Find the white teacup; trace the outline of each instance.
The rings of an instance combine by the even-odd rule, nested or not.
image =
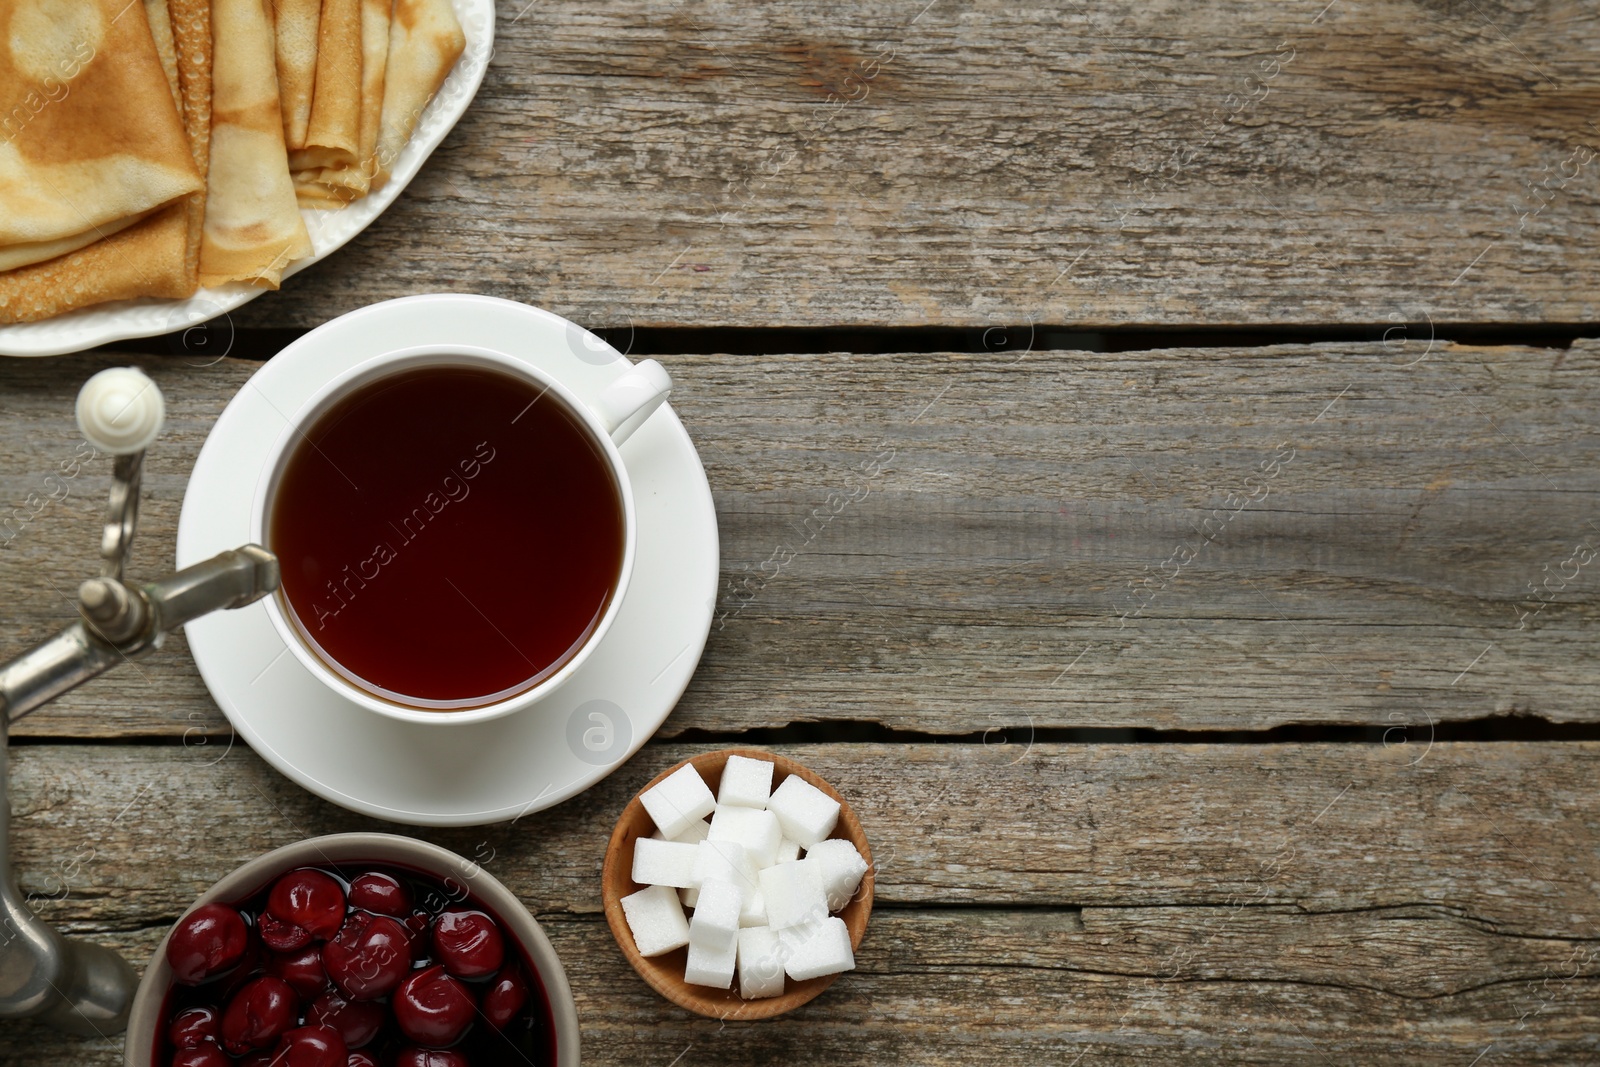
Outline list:
[[[522,710],[551,694],[576,673],[605,636],[620,608],[633,569],[636,546],[636,523],[630,479],[618,449],[669,396],[672,381],[663,366],[651,359],[632,366],[597,395],[583,400],[545,371],[498,351],[473,346],[431,345],[388,352],[359,364],[329,382],[296,411],[269,451],[254,497],[251,514],[251,540],[270,549],[271,508],[287,461],[303,432],[346,395],[374,381],[408,370],[434,366],[468,366],[498,371],[530,382],[561,402],[587,432],[614,479],[622,513],[623,552],[614,590],[604,611],[581,646],[562,666],[530,687],[518,687],[499,700],[493,694],[454,701],[431,701],[384,691],[339,665],[293,617],[282,589],[262,602],[279,636],[310,674],[343,698],[380,714],[410,722],[438,725],[485,721]]]

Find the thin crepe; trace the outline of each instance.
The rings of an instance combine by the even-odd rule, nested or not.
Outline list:
[[[449,0],[395,0],[390,28],[390,42],[372,188],[376,190],[384,184],[424,110],[463,51],[466,40]]]
[[[301,208],[317,210],[330,210],[347,206],[361,195],[350,188],[329,184],[324,177],[329,173],[342,174],[343,170],[334,170],[330,168],[316,168],[293,173],[297,200]]]
[[[279,83],[280,104],[286,145],[289,149],[303,148],[313,104],[322,0],[274,0],[275,60]]]
[[[0,0],[0,134],[0,205],[0,245],[34,244],[47,251],[55,242],[136,217],[204,187],[197,171],[143,5],[119,0]]]
[[[210,172],[200,263],[200,283],[206,287],[240,279],[276,288],[287,264],[311,254],[311,241],[298,210],[288,169],[275,66],[273,29],[263,0],[212,0],[212,14],[215,43]]]
[[[84,232],[46,241],[0,245],[0,271],[7,271],[48,260],[76,250],[104,237],[120,232],[147,217],[149,212],[102,224]]]
[[[198,284],[198,252],[205,192],[197,191],[129,227],[78,250],[34,265],[0,273],[0,322],[33,321],[104,301],[142,297],[183,298],[194,294]],[[183,123],[193,164],[202,176],[206,173],[209,150],[211,78],[211,36],[209,0],[169,0],[164,8],[171,33],[177,80],[176,95],[182,102]],[[175,92],[170,79],[165,84],[171,94]]]
[[[315,167],[348,165],[356,162],[359,148],[363,54],[362,41],[362,0],[323,0],[318,42],[316,85],[304,147],[289,151],[290,170],[300,170]]]
[[[213,51],[210,0],[167,0],[175,41],[185,122],[196,164],[202,175],[209,175],[210,137],[212,122],[212,61]],[[198,274],[206,199],[205,191],[187,197],[185,206],[187,237],[184,269],[190,294],[199,286]]]
[[[182,205],[165,208],[140,223],[61,257],[0,274],[0,323],[35,321],[106,301],[146,297],[185,298],[195,291],[172,266],[175,261],[180,267],[186,238],[186,226]]]
[[[367,193],[374,170],[373,161],[381,118],[390,31],[390,0],[362,0],[361,11],[362,66],[359,147],[354,161],[341,165],[302,169],[294,173],[297,194],[303,207],[327,208],[346,203]]]
[[[155,47],[174,99],[181,115],[182,105],[177,64],[175,39],[169,10],[164,0],[144,0],[145,9]]]

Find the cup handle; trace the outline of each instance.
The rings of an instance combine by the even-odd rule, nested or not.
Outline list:
[[[593,405],[595,412],[616,445],[621,445],[640,427],[669,396],[672,386],[670,375],[660,363],[651,358],[637,363],[609,385],[596,399]]]

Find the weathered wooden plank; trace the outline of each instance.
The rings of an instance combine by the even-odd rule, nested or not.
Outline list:
[[[1394,917],[1332,916],[1306,938],[1303,917],[1281,917],[1296,931],[1279,940],[1258,915],[1237,922],[1238,953],[1220,947],[1215,927],[1236,924],[1210,916],[1128,918],[1111,936],[1094,931],[1102,916],[1033,911],[959,912],[878,910],[853,972],[810,1005],[772,1022],[726,1024],[690,1016],[653,993],[629,968],[598,916],[539,915],[574,988],[587,1063],[628,1065],[679,1062],[700,1064],[913,1062],[946,1064],[1147,1063],[1154,1057],[1181,1064],[1319,1062],[1460,1065],[1489,1050],[1479,1063],[1559,1064],[1587,1061],[1595,1055],[1600,995],[1593,944],[1490,937],[1482,945],[1451,923]],[[0,1063],[117,1067],[121,1042],[78,1042],[27,1023],[0,1023]],[[1392,970],[1425,972],[1439,954],[1475,968],[1460,989],[1432,993],[1438,982],[1404,982]],[[80,931],[145,960],[164,931],[109,932],[89,925]],[[1338,963],[1349,953],[1370,952],[1373,964],[1390,972],[1380,985],[1369,985]],[[1181,926],[1184,948],[1145,939]],[[1285,966],[1285,951],[1305,962]]]
[[[1482,1062],[1563,1063],[1593,1058],[1600,1011],[1600,918],[1592,791],[1600,744],[1439,744],[1423,756],[1374,746],[799,746],[786,749],[849,794],[879,857],[878,902],[854,972],[808,1008],[773,1024],[727,1026],[691,1018],[659,998],[631,973],[599,915],[598,868],[611,821],[632,789],[691,750],[656,744],[586,796],[512,827],[425,835],[482,862],[536,912],[563,958],[583,1020],[586,1063],[707,1062],[929,1062],[933,1063],[1144,1062],[1157,1055],[1179,1062],[1467,1063],[1490,1047]],[[17,862],[23,887],[52,921],[124,947],[140,963],[190,894],[259,850],[305,835],[377,825],[313,800],[239,750],[209,768],[190,750],[125,746],[28,746],[14,752]],[[113,1049],[73,1045],[31,1027],[0,1024],[0,1063],[114,1064]]]
[[[787,746],[781,749],[817,771],[850,799],[869,835],[878,869],[877,900],[884,907],[931,905],[1142,908],[1193,907],[1212,915],[1261,906],[1321,914],[1406,909],[1482,931],[1536,938],[1600,937],[1594,890],[1600,876],[1592,784],[1600,767],[1600,743],[1455,743],[1395,745],[1146,746],[1030,744],[1025,736],[991,744]],[[222,874],[271,847],[316,834],[385,826],[318,800],[271,771],[241,744],[228,753],[213,746],[25,746],[13,750],[14,848],[22,889],[47,899],[40,910],[54,919],[141,927],[173,915]],[[597,912],[603,844],[627,798],[656,772],[699,748],[653,744],[598,786],[566,804],[511,825],[425,832],[424,836],[479,861],[537,911]]]
[[[1527,0],[1343,0],[1112,3],[860,2],[656,4],[505,0],[487,80],[465,119],[394,207],[352,245],[232,316],[237,324],[310,325],[378,299],[437,290],[484,292],[538,303],[587,324],[1260,323],[1421,320],[1592,321],[1600,316],[1600,212],[1596,212],[1600,23],[1588,5]]]
[[[1392,726],[1515,712],[1593,720],[1594,581],[1599,344],[1584,341],[1567,350],[1395,344],[1101,355],[1035,352],[1018,361],[957,355],[944,360],[832,356],[763,361],[757,382],[701,359],[678,371],[697,391],[687,403],[691,426],[730,425],[733,435],[701,434],[723,522],[725,583],[716,629],[681,725],[727,698],[799,719],[849,716],[913,728],[975,731],[999,723],[1209,727],[1340,721]]]
[[[676,404],[702,452],[718,507],[725,577],[713,631],[699,674],[664,730],[735,730],[799,720],[862,719],[914,730],[967,734],[1002,725],[1250,729],[1295,722],[1360,723],[1424,734],[1440,721],[1518,712],[1577,722],[1599,718],[1594,554],[1600,547],[1600,341],[1562,349],[1435,347],[1396,335],[1392,343],[1121,353],[1032,352],[1017,356],[671,356]],[[67,595],[92,570],[107,462],[98,460],[0,550],[8,638],[37,642],[68,616]],[[18,726],[25,736],[181,734],[196,728],[227,731],[178,640],[156,655],[78,690]],[[169,560],[185,478],[209,425],[256,365],[144,358],[169,397],[171,428],[152,454],[133,575],[149,575]],[[76,447],[70,407],[76,384],[111,357],[0,363],[7,417],[0,445],[0,502],[21,508]]]
[[[1466,1063],[1493,1039],[1507,1062],[1552,1062],[1592,1055],[1597,1002],[1594,979],[1559,981],[1590,948],[1562,945],[1558,963],[1507,968],[1508,985],[1421,1001],[1346,986],[1277,978],[1268,959],[1276,945],[1257,943],[1255,961],[1218,978],[1173,978],[1167,961],[1136,946],[1110,953],[1128,972],[1101,975],[1092,968],[1111,962],[1081,948],[1091,937],[1036,913],[928,915],[891,913],[878,916],[854,972],[806,1009],[765,1028],[688,1020],[652,996],[602,950],[581,954],[571,972],[588,995],[579,1004],[580,1017],[595,1020],[584,1035],[599,1062],[664,1062],[688,1048],[692,1062],[739,1063],[771,1061],[822,1063],[907,1062],[1002,1064],[1140,1062],[1159,1056],[1184,1063],[1283,1063],[1320,1050],[1331,1062]],[[1543,1004],[1546,1012],[1518,1031],[1517,1018]],[[1547,977],[1554,989],[1537,998]]]

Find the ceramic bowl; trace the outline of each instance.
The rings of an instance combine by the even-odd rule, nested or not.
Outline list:
[[[530,967],[547,1000],[553,1025],[556,1067],[579,1067],[579,1029],[573,997],[559,959],[534,918],[507,888],[476,864],[444,848],[410,838],[380,833],[349,833],[313,838],[278,848],[237,868],[200,896],[188,910],[213,902],[242,904],[263,891],[282,873],[302,867],[359,867],[365,865],[407,869],[450,886],[464,886],[469,899],[495,916],[506,934],[520,946],[524,964]],[[165,952],[170,929],[148,964],[132,1006],[124,1056],[125,1067],[165,1067],[153,1062],[157,1034],[166,1022],[163,1009],[173,980]]]
[[[648,958],[638,953],[621,906],[621,898],[646,887],[631,880],[634,842],[655,832],[655,826],[636,794],[620,815],[607,848],[602,875],[602,893],[605,915],[615,938],[629,962],[652,988],[678,1006],[708,1017],[729,1020],[755,1020],[775,1017],[806,1004],[827,989],[840,975],[797,981],[785,978],[785,992],[777,997],[746,1000],[739,995],[737,976],[729,991],[691,984],[684,980],[687,948]],[[865,833],[846,799],[824,780],[792,759],[762,750],[738,748],[702,754],[668,768],[639,791],[643,793],[686,764],[692,764],[715,795],[728,757],[734,754],[775,763],[773,789],[794,774],[841,803],[840,818],[831,837],[850,839],[869,866],[854,897],[838,915],[849,929],[853,949],[860,949],[873,901],[875,871]]]

